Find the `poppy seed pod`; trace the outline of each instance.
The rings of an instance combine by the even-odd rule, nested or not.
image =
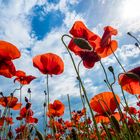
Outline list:
[[[82,38],[74,38],[73,40],[76,45],[82,49],[84,49],[86,51],[92,51],[93,49],[89,43],[87,43],[89,42]]]

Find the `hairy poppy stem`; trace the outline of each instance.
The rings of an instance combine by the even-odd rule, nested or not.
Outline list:
[[[70,98],[68,93],[67,95],[69,108],[70,118],[70,120],[72,120],[71,107],[70,102]]]
[[[84,95],[82,95],[81,84],[79,81],[79,87],[80,95],[83,106],[84,109],[86,109],[84,98]],[[82,61],[82,59],[78,64],[77,68],[79,75],[80,73],[80,65]],[[89,139],[90,137],[90,136],[88,128],[89,127],[88,123],[86,123],[87,127],[86,129],[88,136]],[[85,121],[87,121],[87,111],[85,114]]]
[[[47,79],[46,77],[47,81],[46,79],[47,86],[47,90],[48,100],[48,106],[49,104],[49,99],[50,101],[49,92],[49,75],[47,73]]]
[[[83,95],[82,96],[81,85],[80,82],[79,82],[79,91],[80,91],[80,97],[81,97],[81,100],[83,105],[83,108],[87,108],[85,107],[85,103],[84,103]],[[77,70],[78,70],[78,72],[80,74],[80,64],[81,64],[82,60],[78,63]],[[77,79],[79,79],[77,78]],[[79,81],[79,80],[78,80]]]
[[[102,140],[101,139],[97,125],[95,118],[95,116],[90,106],[90,105],[87,95],[86,91],[83,85],[83,83],[76,67],[76,65],[72,55],[64,41],[64,37],[68,37],[72,39],[72,37],[66,34],[64,34],[61,38],[62,42],[67,50],[69,54],[73,64],[75,70],[78,77],[78,79],[80,83],[85,97],[90,110],[92,117],[93,122],[97,133],[98,140]]]
[[[120,66],[124,72],[126,72],[120,61],[114,52],[111,46],[110,47],[112,52],[115,58]]]
[[[45,102],[47,106],[46,109],[46,113],[49,108],[50,99],[49,94],[49,75],[47,73],[46,82],[47,94],[45,92]],[[46,116],[46,123],[48,126],[48,116]],[[46,95],[48,95],[48,99],[46,99]],[[50,118],[50,120],[51,120],[51,119]],[[45,133],[46,133],[46,132],[45,131]]]
[[[106,83],[109,89],[110,89],[109,84],[109,82],[106,70],[105,69],[101,60],[100,59],[100,63],[105,75],[106,79]]]

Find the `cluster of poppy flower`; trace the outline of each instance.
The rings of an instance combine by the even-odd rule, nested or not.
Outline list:
[[[52,103],[49,102],[49,95],[48,97],[48,101],[44,103],[45,115],[48,119],[44,119],[44,135],[42,135],[36,127],[37,122],[38,124],[38,119],[33,117],[34,113],[31,108],[31,104],[30,100],[26,96],[25,99],[26,104],[23,108],[22,105],[21,98],[19,104],[17,99],[12,92],[10,96],[5,97],[1,91],[0,104],[4,109],[3,113],[0,119],[0,135],[2,139],[25,139],[33,137],[34,140],[41,139],[53,139],[51,138],[60,139],[64,138],[67,139],[111,139],[114,137],[122,139],[122,138],[127,137],[127,131],[128,133],[128,138],[132,137],[132,133],[135,132],[136,136],[139,137],[140,127],[139,128],[140,116],[140,110],[133,107],[128,106],[127,102],[123,109],[120,108],[121,100],[119,96],[115,94],[111,84],[108,83],[109,88],[112,91],[103,92],[96,95],[88,102],[88,99],[86,98],[87,103],[89,104],[90,112],[92,115],[92,117],[88,114],[85,101],[83,104],[83,109],[78,111],[71,112],[70,103],[69,104],[70,117],[71,119],[70,121],[66,121],[61,118],[65,111],[65,106],[60,100],[56,100]],[[108,56],[115,52],[118,46],[117,41],[111,39],[112,35],[117,35],[117,30],[109,26],[105,26],[103,36],[101,37],[92,32],[80,21],[76,21],[70,31],[73,37],[68,35],[71,39],[67,49],[68,49],[81,58],[85,67],[89,69],[93,67],[95,63]],[[21,56],[20,51],[12,44],[5,41],[0,41],[0,75],[10,78],[15,77],[14,82],[19,81],[21,89],[23,85],[29,84],[33,80],[37,78],[31,75],[27,75],[24,71],[20,70],[16,70],[13,61]],[[51,53],[46,53],[44,54],[38,55],[33,58],[33,66],[37,68],[42,74],[49,75],[58,75],[64,72],[64,64],[62,60],[58,55]],[[121,73],[118,78],[118,82],[123,90],[133,95],[136,94],[140,94],[140,66],[127,72]],[[21,122],[19,127],[15,129],[17,136],[16,134],[15,138],[11,128],[13,123],[12,116],[10,113],[11,108],[13,110],[19,110],[19,115],[15,118]],[[137,106],[140,107],[140,95],[138,98]],[[87,96],[86,93],[83,96],[84,99]],[[78,73],[78,79],[81,77]],[[125,134],[121,133],[125,130]],[[97,127],[96,126],[97,124],[101,124]],[[49,128],[51,130],[46,132]],[[80,85],[83,86],[81,81]],[[111,70],[113,74],[113,69],[111,69]],[[135,127],[138,130],[134,130]],[[118,112],[116,110],[117,108]]]

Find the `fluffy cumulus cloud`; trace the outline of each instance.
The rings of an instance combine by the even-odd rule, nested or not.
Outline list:
[[[37,111],[36,116],[41,116],[43,112],[39,112],[41,107],[43,110],[44,95],[44,91],[46,88],[46,77],[33,67],[32,58],[36,55],[48,52],[52,52],[58,54],[64,61],[65,65],[65,69],[63,74],[59,76],[54,76],[49,78],[50,93],[51,101],[58,98],[63,100],[67,107],[67,94],[71,94],[70,95],[73,101],[71,99],[73,109],[75,100],[79,100],[79,94],[78,81],[70,59],[68,54],[61,41],[61,36],[66,33],[68,33],[73,24],[77,20],[81,20],[94,32],[102,36],[103,32],[103,27],[107,25],[112,25],[118,28],[119,34],[117,38],[119,46],[119,48],[116,53],[126,69],[132,68],[140,64],[139,55],[138,49],[133,45],[135,41],[126,35],[126,32],[131,31],[137,35],[140,28],[139,19],[138,20],[139,15],[135,16],[131,15],[132,18],[126,17],[127,13],[127,8],[134,8],[129,0],[122,1],[114,0],[111,1],[107,0],[100,0],[96,1],[88,0],[86,2],[83,0],[56,0],[52,1],[48,0],[21,0],[23,1],[15,0],[9,0],[5,1],[0,1],[0,39],[5,40],[14,44],[19,48],[22,54],[21,58],[14,61],[17,68],[26,71],[27,75],[28,74],[36,75],[37,79],[33,81],[30,85],[23,88],[23,96],[28,96],[27,89],[30,87],[32,91],[32,96],[33,108]],[[103,81],[105,77],[102,69],[99,63],[96,63],[94,69],[89,70],[85,69],[81,63],[80,69],[80,73],[82,77],[88,93],[90,97],[98,93],[108,89]],[[7,79],[3,77],[0,77],[1,81],[1,85],[0,90],[5,92],[7,94],[13,91],[17,87],[20,85],[12,83],[13,79]],[[111,56],[102,60],[106,69],[111,65],[113,66],[117,74],[122,71],[120,67],[114,57]],[[77,66],[80,60],[77,56],[74,56]],[[119,87],[115,87],[117,93],[121,93]],[[13,87],[7,90],[6,86]],[[108,72],[110,80],[112,75]],[[66,43],[68,43],[70,39],[66,39]],[[19,96],[18,90],[15,96]],[[137,0],[134,0],[134,3],[137,3]],[[136,100],[134,99],[132,103]]]

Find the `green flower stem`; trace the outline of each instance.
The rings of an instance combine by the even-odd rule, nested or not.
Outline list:
[[[50,97],[49,92],[49,85],[48,80],[49,82],[49,77],[47,73],[47,81],[46,79],[47,83],[47,89],[48,101],[48,107],[50,102],[50,98],[49,95]]]
[[[115,58],[120,66],[124,72],[126,72],[124,68],[116,55],[113,50],[111,46],[110,47],[112,52]]]
[[[85,107],[85,105],[83,99],[81,87],[80,81],[79,83],[79,90],[81,99],[83,106],[84,109]],[[82,61],[82,59],[78,64],[77,68],[79,75],[80,73],[80,65]],[[78,79],[78,81],[79,81],[79,80]]]
[[[128,104],[124,94],[123,88],[122,87],[120,83],[120,85],[121,89],[125,103],[128,108]],[[125,73],[120,73],[118,76],[119,84],[120,82],[120,75]]]
[[[139,47],[140,43],[140,42],[134,35],[130,34],[128,35],[130,36],[136,40],[139,45],[137,46],[140,51],[140,45]]]
[[[72,116],[71,109],[70,98],[68,93],[67,96],[69,108],[70,118],[71,122],[72,120]]]
[[[83,106],[84,109],[86,109],[86,112],[84,116],[85,122],[87,121],[87,110],[85,105],[84,96],[82,96],[82,91],[80,81],[79,83],[79,90],[81,99]],[[88,131],[89,126],[87,122],[86,124],[86,130],[84,131],[86,131],[88,135],[87,134],[88,138],[89,140],[90,138],[89,129]],[[80,65],[82,61],[82,59],[78,64],[77,70],[78,68],[78,72],[80,75]],[[78,81],[79,81],[79,80],[78,79]]]
[[[21,88],[14,89],[14,90],[12,93],[14,97],[14,93],[18,90],[21,90],[23,86],[22,84],[20,87]]]
[[[118,108],[119,112],[121,116],[123,115],[118,102],[117,100],[112,86],[114,85],[110,84],[109,80],[108,79],[107,73],[101,60],[100,59],[100,63],[103,69],[106,79],[108,86],[109,84],[109,89],[112,91],[113,95],[114,98]]]
[[[83,83],[80,76],[76,67],[76,65],[73,58],[71,53],[68,48],[63,39],[65,38],[63,37],[67,37],[72,38],[72,37],[66,34],[64,34],[61,38],[62,41],[69,54],[73,64],[75,70],[78,77],[78,79],[80,83],[85,97],[90,110],[92,117],[93,122],[97,133],[98,140],[102,140],[101,139],[97,125],[95,118],[95,116],[90,106],[90,105],[87,95],[86,91],[83,85]]]
[[[108,76],[107,76],[107,73],[101,61],[100,61],[100,63],[102,67],[105,75],[106,77],[107,84],[109,86],[109,88],[112,92],[113,93],[113,96],[117,105],[118,110],[121,117],[123,117],[123,114],[121,110],[120,106],[117,100],[113,89],[113,83],[111,85],[110,82],[109,83]],[[125,122],[128,131],[131,137],[132,136],[130,130],[129,130],[126,120],[123,121]],[[126,99],[123,93],[123,97],[126,100]],[[118,59],[117,59],[118,60]],[[121,63],[120,63],[121,64]],[[121,66],[122,66],[122,65]]]
[[[47,107],[45,107],[47,113],[48,109],[49,110],[50,97],[49,94],[50,96],[49,89],[49,75],[47,73],[46,80],[46,88],[47,94],[48,96],[46,98],[46,92],[45,95],[45,103]],[[46,134],[46,129],[47,131],[46,126],[47,128],[46,123],[48,126],[48,116],[46,115],[46,112],[44,117],[46,118],[44,118],[45,120],[45,136]]]
[[[109,82],[106,70],[105,69],[101,60],[100,59],[100,63],[105,75],[107,84],[109,86]],[[110,90],[110,87],[108,87],[109,88]]]

